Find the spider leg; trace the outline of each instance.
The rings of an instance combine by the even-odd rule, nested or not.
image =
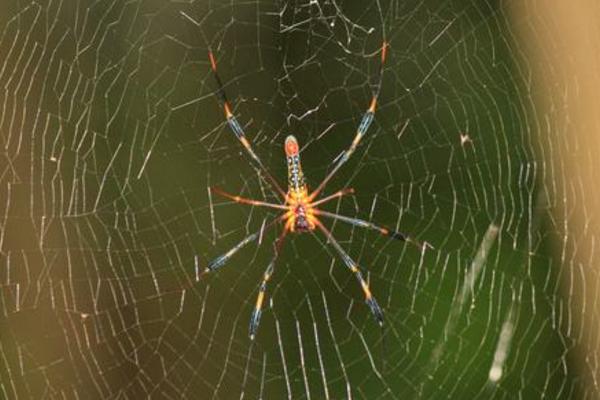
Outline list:
[[[289,207],[281,204],[277,204],[260,201],[246,198],[235,195],[230,194],[216,187],[211,187],[211,191],[212,191],[222,196],[230,199],[234,201],[239,203],[265,207],[278,209],[283,210],[289,210]]]
[[[374,118],[379,92],[381,85],[381,79],[387,51],[387,42],[384,41],[381,50],[381,63],[379,73],[379,81],[377,88],[374,92],[368,109],[363,115],[358,127],[356,134],[350,146],[342,155],[338,160],[334,167],[313,192],[309,195],[309,202],[316,198],[328,182],[335,174],[343,164],[345,164],[355,151],[361,140],[367,132]]]
[[[274,271],[275,263],[288,230],[284,229],[276,241],[274,247],[275,249],[274,254],[263,275],[254,309],[249,324],[249,336],[251,340],[253,340],[259,325],[262,312],[262,307],[264,300],[268,281],[269,281]]]
[[[253,149],[242,128],[238,121],[231,111],[231,107],[225,92],[223,84],[218,74],[216,62],[212,51],[209,51],[209,58],[214,77],[218,88],[218,93],[222,103],[227,123],[232,131],[250,156],[256,163],[269,182],[284,199],[285,197],[285,193],[279,184],[269,172]]]
[[[260,236],[262,228],[261,229],[247,236],[225,253],[217,257],[210,261],[204,271],[204,273],[212,272],[218,269],[224,265],[228,260],[240,250],[248,244],[252,242]],[[274,226],[276,222],[280,221],[285,215],[285,213],[269,222],[264,228],[264,231]]]
[[[354,189],[352,188],[345,188],[331,195],[325,197],[317,201],[310,204],[312,208],[313,207],[328,202],[336,198],[338,198],[348,194],[354,194]]]
[[[324,210],[314,209],[313,211],[315,215],[322,216],[342,221],[363,228],[374,230],[385,236],[395,239],[408,242],[422,248],[425,247],[432,247],[427,243],[422,243],[401,232],[388,229],[377,225],[368,221],[356,218],[349,217],[342,215],[325,211]]]
[[[358,266],[350,256],[343,250],[341,246],[333,236],[329,230],[323,226],[323,224],[316,218],[316,224],[323,233],[324,233],[328,240],[339,254],[347,267],[355,276],[359,283],[365,295],[365,300],[371,311],[371,312],[381,327],[383,324],[383,312],[374,297],[373,297],[368,284],[364,279],[360,271]]]

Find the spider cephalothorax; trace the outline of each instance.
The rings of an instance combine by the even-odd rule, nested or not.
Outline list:
[[[278,182],[269,172],[253,149],[241,126],[232,112],[216,68],[216,62],[212,52],[209,52],[209,59],[218,87],[218,92],[221,98],[227,123],[242,145],[271,185],[281,197],[282,203],[273,203],[245,198],[227,193],[217,188],[211,188],[214,192],[240,203],[285,211],[280,216],[273,220],[259,231],[251,234],[224,254],[212,260],[206,268],[206,272],[215,271],[223,265],[237,252],[246,245],[262,236],[265,230],[274,226],[281,220],[284,224],[284,229],[275,244],[275,254],[264,272],[257,299],[251,319],[249,328],[250,338],[254,338],[259,322],[267,285],[274,271],[274,265],[287,232],[311,232],[318,228],[326,237],[351,273],[355,276],[365,296],[366,302],[379,324],[383,324],[383,312],[371,293],[369,285],[363,276],[357,263],[347,254],[328,229],[324,226],[319,217],[331,218],[360,227],[374,230],[388,237],[417,244],[419,243],[402,233],[379,226],[371,222],[322,210],[316,207],[332,200],[355,192],[350,188],[346,188],[316,200],[329,181],[354,152],[373,121],[377,102],[378,90],[374,93],[367,111],[363,115],[354,138],[350,146],[338,159],[332,169],[310,195],[301,166],[298,140],[292,134],[286,138],[284,145],[288,170],[288,189],[285,193]],[[380,80],[385,60],[387,43],[383,42],[381,50]]]

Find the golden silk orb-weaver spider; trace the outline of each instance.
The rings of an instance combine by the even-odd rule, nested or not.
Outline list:
[[[381,49],[381,62],[379,70],[380,81],[367,110],[363,115],[354,138],[350,146],[337,161],[332,169],[314,191],[309,192],[302,169],[298,141],[292,134],[285,139],[284,147],[288,170],[288,189],[285,193],[278,182],[269,172],[253,149],[242,128],[233,113],[221,80],[217,72],[217,65],[213,53],[209,50],[209,60],[217,86],[220,99],[228,125],[266,180],[277,192],[281,197],[282,203],[278,204],[255,200],[233,195],[213,187],[211,191],[239,203],[280,210],[284,212],[258,231],[251,234],[225,253],[209,262],[204,272],[209,273],[215,271],[221,267],[235,254],[246,245],[258,239],[265,229],[275,226],[277,222],[283,222],[284,229],[276,241],[274,254],[263,275],[254,309],[249,324],[249,339],[254,339],[260,320],[262,307],[265,297],[267,285],[274,272],[275,263],[287,233],[313,232],[316,228],[324,234],[328,242],[339,255],[346,266],[358,281],[371,312],[380,325],[383,325],[383,312],[372,294],[368,283],[364,278],[358,265],[347,253],[318,218],[323,217],[341,221],[359,227],[373,230],[385,236],[403,241],[411,242],[420,246],[422,245],[403,233],[385,228],[368,221],[322,210],[318,207],[336,198],[354,193],[353,189],[345,188],[325,197],[317,198],[325,186],[340,168],[351,157],[373,121],[376,108],[379,89],[381,85],[381,77],[386,57],[387,44],[384,40]]]

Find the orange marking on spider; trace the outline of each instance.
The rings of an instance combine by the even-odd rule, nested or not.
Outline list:
[[[379,90],[374,93],[368,108],[363,114],[355,135],[350,145],[336,162],[333,167],[313,192],[309,194],[308,188],[302,168],[300,156],[300,148],[298,140],[292,134],[286,137],[283,148],[286,157],[287,169],[287,193],[282,190],[254,151],[241,126],[233,115],[221,81],[217,73],[215,59],[211,51],[209,57],[218,87],[218,93],[221,98],[228,124],[239,141],[269,180],[277,189],[282,198],[283,203],[274,203],[246,198],[238,195],[233,195],[216,188],[211,188],[212,191],[237,203],[282,210],[281,214],[275,218],[263,229],[249,235],[227,252],[211,261],[205,271],[212,272],[219,268],[248,243],[255,241],[267,230],[275,226],[277,222],[283,222],[283,231],[275,243],[275,253],[264,274],[249,325],[249,337],[254,339],[260,320],[262,306],[266,295],[267,284],[274,272],[275,263],[287,233],[291,232],[296,233],[313,232],[317,228],[327,237],[326,244],[332,246],[348,269],[355,277],[365,296],[365,301],[378,323],[383,325],[383,312],[372,294],[368,283],[363,277],[359,267],[319,219],[321,217],[328,218],[362,228],[368,229],[390,238],[418,245],[421,244],[402,232],[386,229],[369,221],[323,210],[316,208],[342,196],[354,194],[354,188],[345,188],[324,197],[318,196],[340,168],[352,155],[367,132],[374,118]],[[381,49],[381,74],[387,54],[388,43],[383,41]]]
[[[228,103],[226,101],[224,104],[224,108],[225,114],[227,119],[231,118],[233,114],[232,113],[230,109],[230,107]]]
[[[363,279],[361,282],[362,288],[364,292],[366,299],[368,299],[372,298],[372,295],[368,285]]]
[[[288,157],[293,156],[298,154],[299,150],[298,143],[295,137],[290,135],[286,138],[285,145],[285,150],[286,154]]]
[[[261,291],[258,296],[257,299],[255,307],[256,309],[260,309],[262,305],[264,297],[264,293],[265,292]]]
[[[216,71],[217,67],[216,66],[216,62],[213,54],[212,51],[209,51],[209,58],[211,65],[212,70],[215,71]]]
[[[388,43],[384,41],[382,47],[381,59],[381,63],[384,64],[386,59],[387,51],[387,49]]]
[[[377,102],[377,98],[375,97],[372,98],[368,111],[369,109],[369,112],[374,113],[376,108]]]

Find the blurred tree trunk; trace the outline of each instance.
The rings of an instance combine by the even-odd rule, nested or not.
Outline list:
[[[567,346],[575,349],[574,360],[578,375],[585,379],[587,396],[595,393],[598,399],[600,377],[599,324],[600,226],[599,211],[600,183],[600,3],[596,0],[584,0],[572,2],[560,0],[513,1],[513,16],[520,35],[515,44],[521,54],[524,73],[531,73],[532,90],[535,106],[535,120],[539,123],[535,139],[540,158],[547,166],[540,170],[547,171],[541,182],[551,211],[549,230],[557,233],[554,243],[555,259],[561,260],[560,277],[568,314],[562,318],[561,329],[567,339]]]

